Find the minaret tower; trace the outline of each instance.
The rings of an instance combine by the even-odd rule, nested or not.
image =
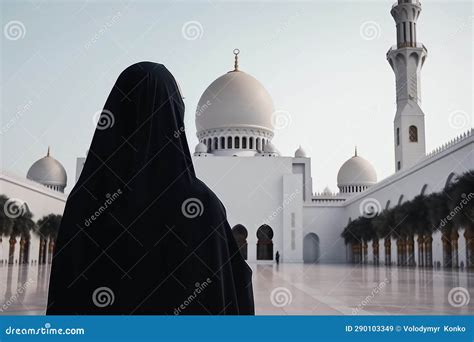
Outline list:
[[[396,92],[397,110],[394,121],[395,151],[395,165],[396,171],[408,168],[418,162],[425,154],[425,133],[424,114],[421,108],[421,91],[420,76],[422,67],[427,56],[427,48],[422,44],[417,42],[417,20],[421,11],[421,3],[417,0],[400,0],[392,6],[391,13],[396,23],[397,37],[397,44],[388,51],[387,58],[395,74],[396,82]]]

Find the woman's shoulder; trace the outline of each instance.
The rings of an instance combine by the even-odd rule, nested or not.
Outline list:
[[[217,209],[225,213],[225,208],[224,206],[218,197],[204,182],[197,178],[194,184],[193,189],[193,193],[195,194],[196,198],[200,200],[205,205],[210,208]]]

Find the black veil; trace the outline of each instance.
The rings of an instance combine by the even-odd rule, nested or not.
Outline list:
[[[196,177],[188,147],[183,123],[184,105],[174,77],[163,65],[149,62],[141,62],[131,66],[121,73],[108,98],[100,117],[84,167],[79,179],[68,198],[55,248],[50,281],[47,314],[254,314],[254,308],[250,269],[240,254],[227,221],[224,207],[212,191]]]

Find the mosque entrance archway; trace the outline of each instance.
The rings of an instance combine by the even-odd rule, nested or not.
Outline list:
[[[305,236],[303,243],[303,257],[304,263],[315,263],[319,262],[320,252],[320,241],[318,235],[314,233],[310,233]]]
[[[272,242],[273,235],[273,231],[269,225],[264,224],[258,228],[257,233],[257,260],[273,260],[273,240]]]
[[[232,232],[234,237],[236,241],[240,252],[242,256],[246,261],[247,259],[248,244],[247,241],[248,232],[247,230],[243,225],[239,224],[238,224],[232,228]]]

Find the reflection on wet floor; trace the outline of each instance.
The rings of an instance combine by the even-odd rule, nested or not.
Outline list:
[[[258,314],[296,314],[329,315],[333,314],[362,315],[372,314],[385,315],[418,315],[431,314],[466,315],[474,313],[474,302],[469,299],[474,293],[474,272],[409,268],[342,265],[332,265],[282,264],[278,265],[253,265],[255,298]]]
[[[7,314],[36,315],[44,314],[46,305],[47,292],[49,277],[50,265],[2,265],[0,268],[0,294],[3,294],[2,306],[0,308],[0,313]]]
[[[410,268],[339,265],[279,264],[279,266],[268,264],[252,264],[254,292],[257,314],[268,314],[285,315],[289,314],[318,315],[364,315],[369,314],[392,315],[443,315],[474,315],[474,301],[470,299],[474,294],[474,272],[443,270],[431,270]],[[45,313],[50,265],[0,265],[0,295],[2,299],[0,314],[29,315],[41,315]]]

